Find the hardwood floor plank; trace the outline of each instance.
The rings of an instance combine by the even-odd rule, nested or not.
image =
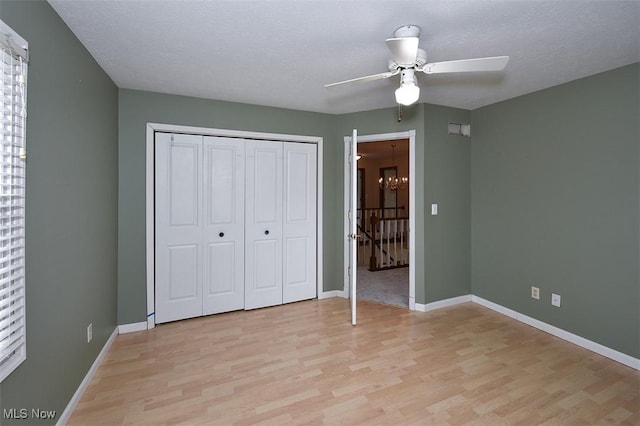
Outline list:
[[[161,325],[152,330],[118,336],[70,419],[69,425],[216,425],[389,424],[398,425],[607,424],[636,425],[640,423],[640,372],[471,303],[424,313],[367,302],[359,302],[359,325],[350,326],[348,300],[338,299],[306,301],[277,307],[211,316]]]

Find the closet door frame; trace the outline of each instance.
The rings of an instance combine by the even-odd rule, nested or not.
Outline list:
[[[135,324],[131,331],[155,328],[155,231],[154,222],[155,190],[154,186],[155,176],[155,133],[159,132],[192,134],[206,136],[273,141],[308,143],[317,144],[317,193],[316,242],[317,246],[316,257],[317,298],[321,299],[334,296],[333,292],[324,293],[322,276],[323,266],[323,216],[323,190],[322,186],[323,178],[323,138],[312,136],[281,134],[186,126],[158,123],[147,123],[146,130],[146,255],[147,297],[147,321]]]

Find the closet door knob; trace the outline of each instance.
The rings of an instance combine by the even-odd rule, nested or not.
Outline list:
[[[219,237],[224,237],[224,233],[222,232],[220,232],[219,235]]]
[[[264,233],[265,235],[269,235],[269,230],[265,230]]]

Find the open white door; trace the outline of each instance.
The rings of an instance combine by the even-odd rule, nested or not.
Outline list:
[[[348,237],[349,243],[349,284],[350,290],[349,294],[351,306],[351,319],[352,325],[356,325],[357,315],[356,286],[357,248],[358,241],[357,218],[357,129],[353,129],[352,137],[350,143],[349,166],[349,201],[348,205],[349,233]]]

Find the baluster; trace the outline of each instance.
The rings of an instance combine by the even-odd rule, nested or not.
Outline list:
[[[381,232],[381,242],[380,242],[382,250],[382,254],[381,267],[385,267],[387,262],[386,255],[385,244],[387,229],[387,224],[386,220],[381,222],[384,223],[383,229],[384,228],[383,232]]]
[[[384,230],[385,231],[381,233],[381,242],[380,242],[382,250],[382,256],[381,267],[385,267],[386,265],[386,255],[385,244],[386,230],[387,226],[385,221],[381,222],[385,224],[383,226]]]
[[[397,242],[398,238],[397,239],[398,233],[398,219],[394,219],[394,232],[393,236],[394,254],[394,258],[396,266],[400,264],[400,261],[398,257],[398,246]]]
[[[391,266],[391,251],[390,242],[391,228],[391,224],[389,221],[387,224],[386,238],[387,246],[386,250],[387,254],[387,258],[386,265],[387,267]]]
[[[370,217],[369,231],[371,236],[370,242],[370,246],[369,253],[370,251],[369,262],[369,269],[374,271],[377,267],[375,255],[375,245],[377,229],[377,218],[374,212]]]
[[[403,220],[403,237],[404,235],[403,242],[403,246],[402,244],[403,250],[403,264],[408,264],[408,257],[407,248],[404,248],[406,244],[408,248],[407,242],[408,244],[408,222],[407,220]]]
[[[382,219],[380,222],[380,253],[378,265],[378,269],[383,267],[384,259],[384,253],[383,249],[384,245],[383,243],[384,229],[384,222]]]
[[[372,238],[375,238],[376,236],[375,232],[372,226],[371,225],[371,221],[369,221],[369,227],[367,228],[369,231],[369,235],[371,235],[371,237],[369,240],[369,260],[373,255],[373,242]],[[371,268],[371,260],[370,259],[369,261],[369,268]]]
[[[402,219],[401,222],[400,238],[401,252],[401,259],[402,265],[406,265],[405,248],[405,219]]]
[[[369,257],[367,258],[371,258],[373,255],[373,243],[372,238],[374,238],[374,231],[370,225],[369,232],[370,236],[369,241]]]
[[[400,248],[399,249],[399,256],[397,260],[397,263],[399,266],[403,264],[403,255],[402,234],[402,224],[404,220],[405,219],[398,219],[397,228],[398,230],[396,235],[396,239]]]
[[[376,254],[376,243],[378,236],[377,238],[379,231],[379,222],[376,217],[376,220],[372,226],[372,233],[373,237],[372,246],[372,255],[371,260],[372,258],[371,264],[374,269],[378,268],[378,261]]]
[[[378,268],[378,261],[376,254],[376,242],[378,237],[379,229],[379,222],[376,217],[374,222],[372,222],[372,232],[373,238],[371,252],[372,250],[372,260],[371,264],[374,270]]]

